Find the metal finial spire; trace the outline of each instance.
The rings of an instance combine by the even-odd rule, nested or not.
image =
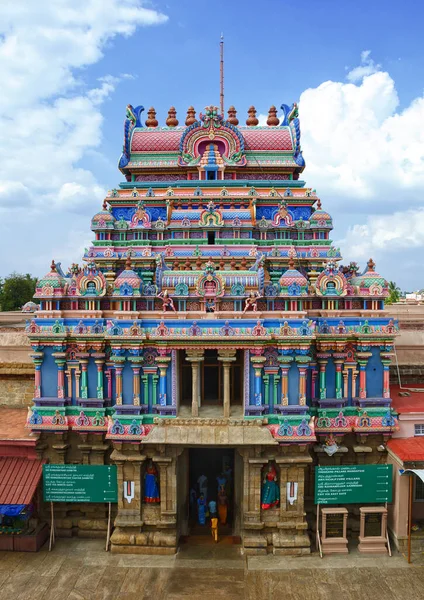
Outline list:
[[[224,38],[223,33],[221,33],[220,44],[220,109],[221,115],[224,115]]]

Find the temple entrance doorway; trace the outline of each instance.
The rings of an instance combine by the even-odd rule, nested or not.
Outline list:
[[[195,537],[194,543],[200,543],[200,537],[204,536],[205,543],[209,543],[212,539],[210,530],[211,520],[211,509],[215,509],[218,520],[218,527],[219,539],[230,538],[235,534],[237,518],[237,504],[236,500],[241,491],[237,477],[242,474],[235,471],[235,450],[230,448],[188,448],[188,469],[186,482],[180,481],[179,485],[186,485],[188,493],[187,514],[187,527],[183,528],[186,532],[185,541],[189,542],[191,537]]]

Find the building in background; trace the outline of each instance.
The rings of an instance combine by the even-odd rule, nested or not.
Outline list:
[[[36,297],[41,306],[27,326],[35,369],[34,403],[28,413],[27,427],[38,434],[42,457],[55,463],[117,463],[120,492],[111,547],[114,552],[176,552],[180,538],[194,532],[200,494],[227,505],[225,533],[240,537],[246,553],[304,554],[310,552],[309,528],[314,519],[314,507],[308,502],[313,490],[313,464],[350,464],[386,461],[384,444],[398,425],[390,403],[389,370],[397,325],[383,309],[389,286],[370,259],[362,272],[353,261],[341,266],[342,257],[330,238],[333,222],[316,193],[301,179],[305,164],[301,150],[297,105],[284,106],[281,122],[274,106],[270,109],[266,126],[259,126],[254,107],[249,108],[246,125],[240,125],[234,106],[224,115],[210,105],[198,117],[191,106],[181,126],[172,107],[163,127],[151,107],[143,123],[143,107],[127,106],[123,151],[118,165],[125,181],[108,193],[101,210],[92,218],[93,244],[85,253],[82,265],[73,264],[66,274],[53,260],[49,273],[37,282]],[[62,505],[59,509],[58,533],[96,534],[104,528],[105,511],[99,506],[96,517],[84,515],[84,507]],[[260,490],[272,490],[272,503],[264,503]],[[154,489],[154,503],[144,491]],[[76,509],[83,516],[81,525],[75,515]]]

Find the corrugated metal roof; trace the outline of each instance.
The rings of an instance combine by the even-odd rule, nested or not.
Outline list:
[[[24,458],[5,457],[0,459],[0,504],[29,504],[33,497],[42,474],[42,463],[38,460],[31,460]]]

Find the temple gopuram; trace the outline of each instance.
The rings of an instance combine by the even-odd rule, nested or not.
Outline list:
[[[79,265],[74,263],[66,274],[54,260],[48,273],[37,282],[36,298],[41,307],[27,326],[35,369],[34,403],[28,414],[27,427],[38,436],[37,447],[42,460],[60,464],[117,464],[119,489],[111,544],[112,552],[171,553],[202,528],[201,510],[210,500],[218,502],[221,534],[239,539],[246,554],[309,554],[316,510],[313,502],[314,466],[386,462],[385,443],[398,424],[390,403],[389,368],[397,326],[383,308],[389,285],[370,259],[364,269],[353,262],[345,263],[331,239],[333,222],[314,189],[305,185],[297,104],[281,106],[282,118],[272,105],[265,125],[260,125],[253,106],[243,126],[231,106],[226,117],[213,105],[199,114],[190,106],[183,126],[172,106],[162,127],[153,108],[127,106],[120,169],[123,181],[106,195],[103,206],[90,222],[94,239]],[[56,509],[59,536],[104,531],[105,509],[100,504],[88,518],[85,507],[63,505]]]

